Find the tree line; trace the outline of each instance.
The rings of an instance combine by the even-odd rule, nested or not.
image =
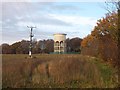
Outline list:
[[[0,46],[1,50],[1,53],[4,54],[28,54],[29,50],[29,46],[30,42],[26,40],[21,40],[23,41],[16,42],[11,45],[10,45],[6,43],[5,43]],[[34,54],[45,53],[49,53],[54,52],[54,40],[50,39],[44,40],[40,40],[38,41],[34,39],[32,43],[32,53]],[[70,39],[68,38],[66,39],[67,47],[67,52],[80,52],[80,48],[81,44],[79,43],[83,40],[82,39],[77,37],[75,38]]]

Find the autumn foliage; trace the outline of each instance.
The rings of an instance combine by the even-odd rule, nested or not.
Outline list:
[[[115,12],[114,12],[110,14],[106,14],[106,17],[103,18],[97,21],[97,25],[96,25],[91,33],[91,34],[84,38],[81,44],[82,48],[80,49],[82,49],[81,53],[86,55],[87,53],[87,55],[96,56],[101,58],[106,61],[109,61],[115,64],[117,61],[117,52],[118,54],[117,50],[118,36],[118,14]]]

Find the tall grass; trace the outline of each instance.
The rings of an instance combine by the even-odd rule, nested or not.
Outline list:
[[[61,87],[76,88],[80,88],[99,87],[115,87],[117,86],[116,81],[113,74],[114,70],[110,67],[102,63],[101,63],[99,59],[86,56],[78,55],[55,55],[51,55],[45,54],[47,55],[42,54],[44,55],[34,55],[33,57],[37,56],[36,57],[36,58],[29,59],[31,58],[24,58],[28,56],[26,55],[3,55],[2,66],[2,86],[3,88],[10,87],[29,87],[33,88],[40,87]]]

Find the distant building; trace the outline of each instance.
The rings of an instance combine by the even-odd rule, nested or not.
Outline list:
[[[54,52],[57,53],[65,53],[66,51],[66,35],[68,34],[58,33],[56,34],[54,34]]]

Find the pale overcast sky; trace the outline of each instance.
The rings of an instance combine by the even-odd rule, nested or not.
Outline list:
[[[67,38],[71,38],[78,37],[83,38],[89,34],[93,29],[96,24],[97,20],[103,17],[104,17],[107,12],[103,7],[104,6],[104,2],[54,2],[54,0],[51,2],[2,2],[2,17],[0,21],[0,24],[2,24],[2,41],[0,44],[3,43],[7,43],[11,44],[17,41],[25,40],[29,40],[29,35],[30,31],[28,27],[27,29],[27,26],[34,26],[38,27],[33,30],[34,38],[38,39],[36,40],[49,39],[53,39],[53,34],[56,33],[65,33],[67,34]],[[33,0],[28,0],[31,1]]]

